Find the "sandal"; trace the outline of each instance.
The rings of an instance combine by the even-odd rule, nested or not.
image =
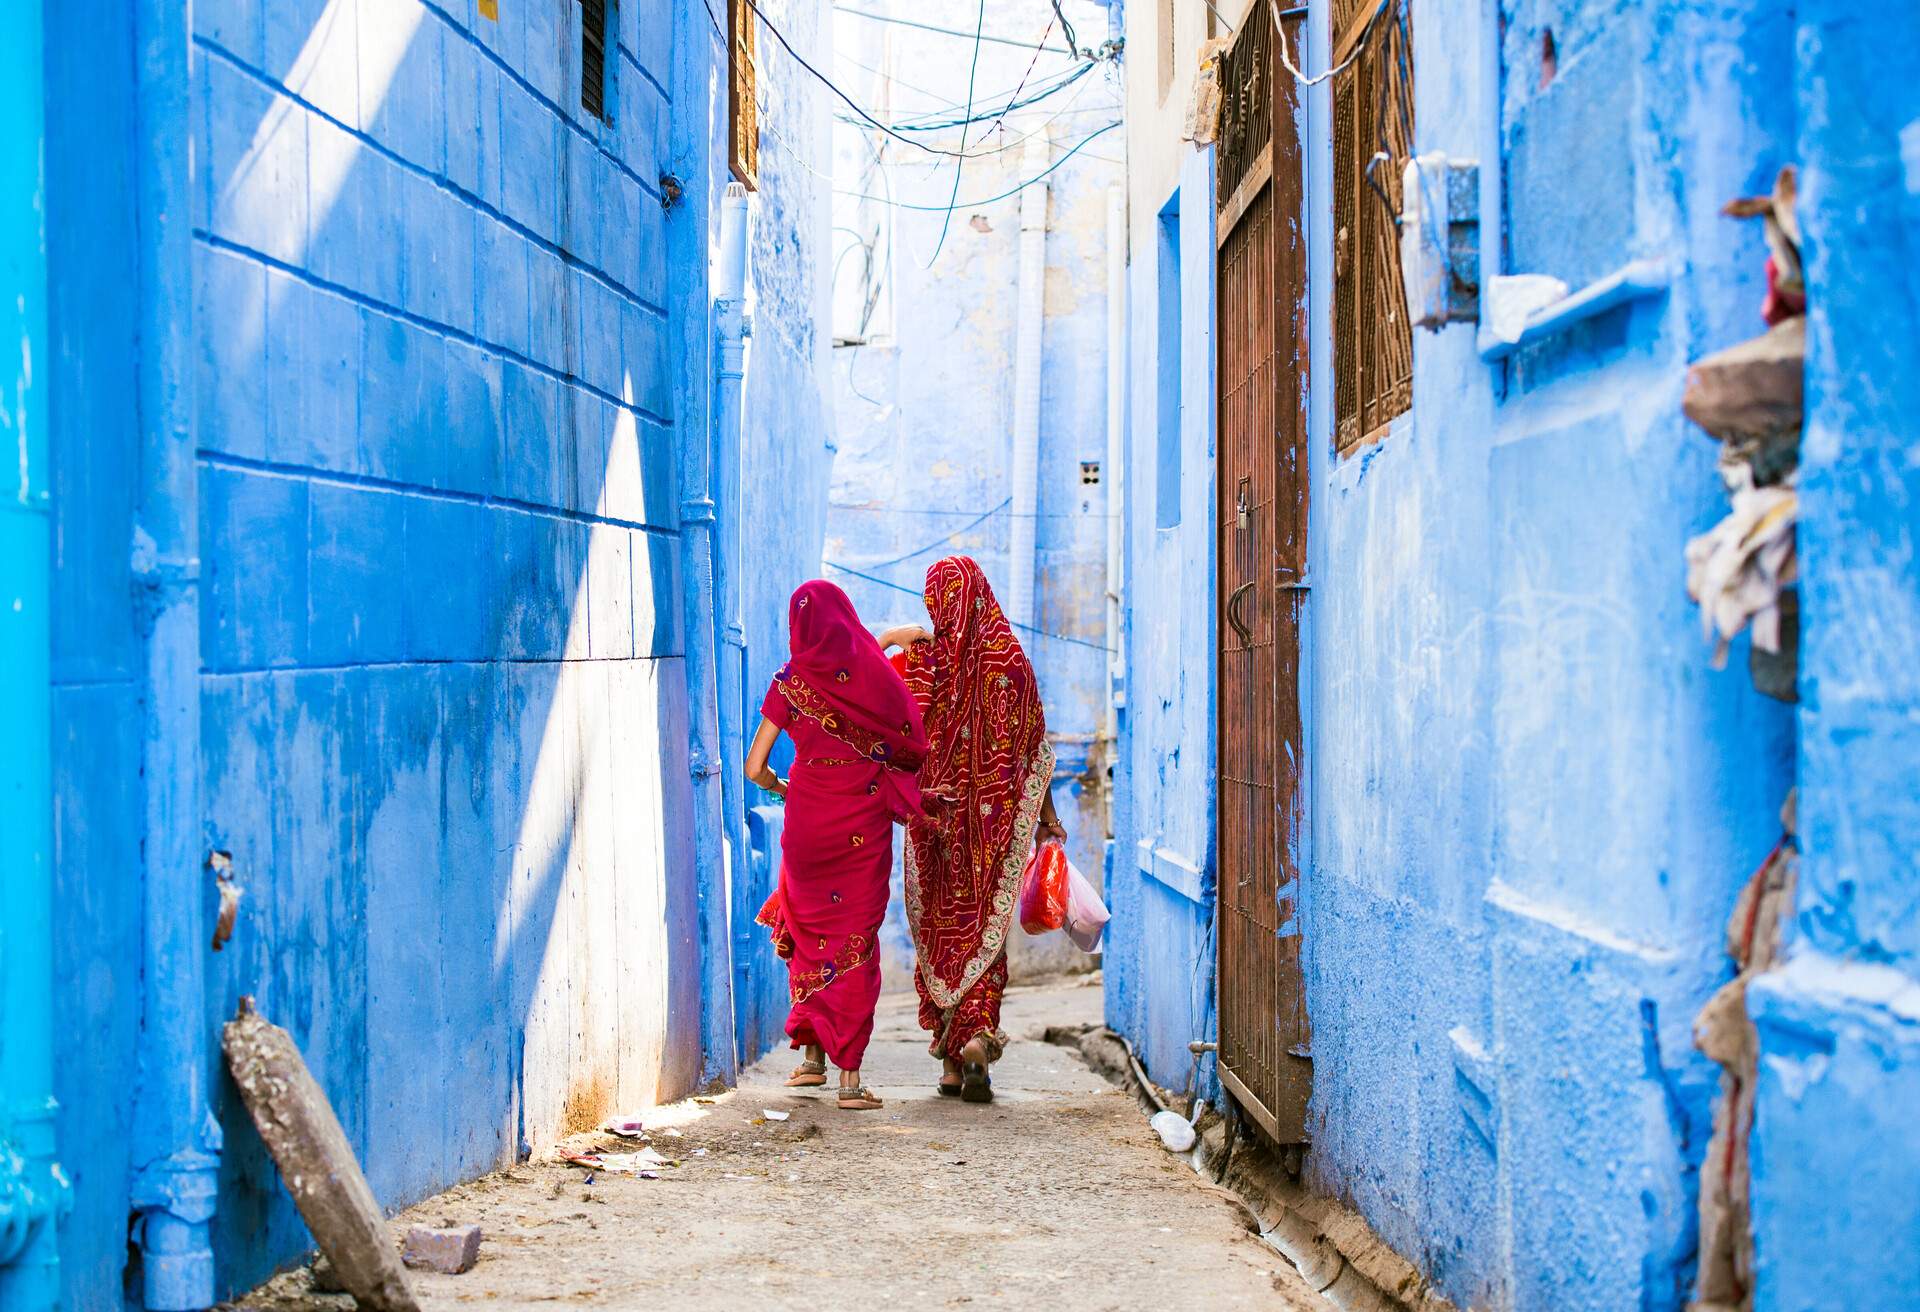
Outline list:
[[[840,1109],[860,1111],[880,1109],[885,1103],[862,1084],[857,1086],[841,1086],[838,1090],[838,1105]]]
[[[803,1059],[798,1064],[791,1076],[785,1082],[786,1087],[817,1087],[826,1084],[827,1067],[824,1063]]]
[[[963,1101],[974,1103],[990,1103],[994,1098],[986,1064],[974,1062],[962,1063],[962,1082],[958,1093]]]

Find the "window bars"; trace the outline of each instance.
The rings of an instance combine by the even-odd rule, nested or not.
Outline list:
[[[756,13],[750,0],[729,0],[729,168],[732,176],[750,190],[757,190],[759,133],[757,116],[756,55]]]
[[[606,96],[609,0],[580,0],[581,16],[581,61],[580,102],[582,109],[596,118],[608,121]]]
[[[1216,134],[1216,203],[1225,208],[1263,157],[1272,134],[1273,88],[1267,84],[1273,65],[1270,49],[1275,36],[1269,24],[1247,24],[1221,56],[1220,75],[1221,103]]]
[[[1412,53],[1404,0],[1336,0],[1332,13],[1332,64],[1352,58],[1352,69],[1332,82],[1335,265],[1334,294],[1335,446],[1342,454],[1383,436],[1392,420],[1411,408],[1412,340],[1401,276],[1398,233],[1401,178],[1413,141]]]

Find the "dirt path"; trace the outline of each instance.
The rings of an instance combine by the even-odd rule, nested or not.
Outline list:
[[[839,1112],[828,1098],[780,1088],[793,1056],[783,1049],[745,1073],[739,1089],[713,1102],[676,1104],[647,1116],[656,1149],[682,1162],[652,1180],[586,1172],[573,1165],[534,1163],[461,1186],[404,1214],[396,1223],[478,1222],[486,1236],[480,1265],[462,1276],[417,1275],[416,1286],[427,1311],[562,1305],[708,1312],[793,1308],[886,1312],[976,1304],[1073,1309],[1168,1307],[1311,1309],[1325,1307],[1286,1262],[1248,1233],[1235,1206],[1160,1147],[1133,1100],[1087,1069],[1075,1052],[1041,1042],[1044,1027],[1098,1022],[1100,990],[1082,984],[1013,991],[1002,1022],[1016,1040],[995,1070],[996,1102],[982,1107],[939,1097],[909,996],[884,998],[865,1075],[889,1105],[872,1113]],[[344,1301],[255,1297],[235,1306],[250,1309],[334,1308]],[[614,1151],[637,1146],[604,1135],[597,1140]],[[766,1109],[790,1113],[784,1123],[761,1116]],[[275,1285],[304,1285],[299,1273]]]

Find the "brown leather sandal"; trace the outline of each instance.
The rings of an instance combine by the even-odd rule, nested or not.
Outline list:
[[[856,1086],[841,1086],[838,1090],[838,1105],[840,1109],[858,1111],[875,1110],[884,1106],[884,1102],[863,1084]]]
[[[803,1059],[798,1064],[791,1076],[785,1082],[786,1087],[817,1087],[826,1084],[827,1068],[824,1063]]]

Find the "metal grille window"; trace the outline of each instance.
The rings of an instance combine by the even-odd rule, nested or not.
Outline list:
[[[580,0],[581,16],[581,108],[596,118],[608,121],[607,102],[607,89],[609,10],[612,0]]]
[[[1401,275],[1396,217],[1401,205],[1401,176],[1413,143],[1412,54],[1404,0],[1335,0],[1332,9],[1333,60],[1336,65],[1359,52],[1352,65],[1332,81],[1335,263],[1334,312],[1336,449],[1343,452],[1383,436],[1391,420],[1411,408],[1412,342]]]
[[[750,190],[757,189],[758,150],[756,36],[755,11],[750,0],[729,0],[729,165],[732,176]]]

